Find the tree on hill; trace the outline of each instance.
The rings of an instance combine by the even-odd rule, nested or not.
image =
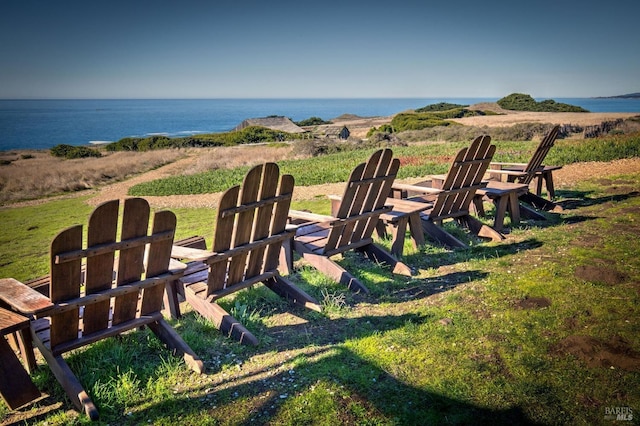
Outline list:
[[[435,104],[431,104],[417,109],[414,111],[418,113],[423,112],[431,112],[446,111],[454,109],[460,109],[468,107],[468,105],[453,104],[444,102],[442,102]]]
[[[314,116],[298,122],[295,122],[295,124],[301,127],[306,126],[311,126],[327,124],[332,124],[332,122],[323,120],[322,118]]]
[[[69,159],[73,159],[93,157],[100,157],[103,155],[95,149],[83,146],[74,146],[66,144],[60,144],[50,148],[50,153],[54,156]]]
[[[553,100],[546,100],[539,102],[535,101],[529,94],[513,93],[497,101],[498,105],[503,109],[519,111],[546,112],[590,112],[582,107],[562,103],[558,103]]]

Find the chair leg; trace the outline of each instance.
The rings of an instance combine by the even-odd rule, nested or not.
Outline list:
[[[62,386],[66,393],[78,410],[84,411],[91,420],[98,420],[99,414],[95,405],[84,389],[82,385],[64,360],[61,355],[55,356],[38,342],[37,342],[40,350],[51,370],[58,381]]]
[[[528,193],[520,196],[519,199],[524,202],[531,205],[536,208],[546,211],[562,211],[561,206],[551,201],[547,200],[532,193],[528,191]]]
[[[3,336],[0,335],[0,394],[7,404],[10,409],[15,409],[32,401],[40,397],[40,392],[31,380],[28,374],[24,369],[10,346]]]
[[[304,252],[302,254],[303,258],[318,270],[341,284],[346,285],[351,290],[357,292],[369,293],[369,289],[343,268],[326,256],[318,255],[312,253]]]
[[[372,260],[378,263],[383,263],[389,265],[395,275],[396,274],[407,276],[412,276],[413,272],[410,267],[396,259],[392,254],[374,244],[369,244],[358,249],[358,250],[362,251]]]
[[[163,307],[164,305],[163,313],[165,316],[169,316],[170,318],[177,319],[181,317],[178,295],[178,291],[177,286],[182,285],[178,280],[166,282],[164,297],[163,295]]]
[[[194,294],[188,287],[185,291],[185,297],[187,301],[199,314],[213,322],[215,326],[223,334],[238,341],[243,344],[252,345],[257,345],[259,342],[257,338],[236,319],[216,303],[204,299]]]
[[[450,234],[440,227],[435,224],[431,221],[423,218],[422,221],[422,225],[423,231],[433,239],[442,244],[448,247],[453,248],[468,248],[468,246],[461,241]]]
[[[543,174],[546,185],[546,190],[547,188],[548,195],[551,200],[555,199],[555,191],[552,173],[550,172],[545,172]]]
[[[289,239],[282,242],[279,258],[279,271],[284,274],[290,275],[293,271],[293,239]]]
[[[520,203],[519,204],[520,216],[528,219],[537,220],[546,220],[546,217],[536,211],[532,208],[526,206]]]
[[[508,205],[508,201],[509,201],[507,196],[502,196],[494,199],[495,211],[494,223],[494,227],[497,231],[501,231],[504,226],[504,221]]]
[[[538,196],[541,196],[542,192],[543,176],[544,175],[539,175],[537,176],[536,177],[536,193],[534,193]]]
[[[493,228],[489,226],[484,224],[476,219],[468,215],[461,217],[461,219],[465,222],[467,226],[472,232],[480,237],[485,238],[491,239],[493,241],[501,241],[505,239],[504,235],[497,231]]]
[[[414,242],[414,246],[417,248],[423,246],[425,243],[424,232],[422,227],[420,215],[418,214],[411,214],[409,217],[409,223],[408,221],[409,226],[410,234]]]
[[[156,322],[149,323],[149,327],[158,337],[162,341],[178,355],[182,356],[188,366],[194,371],[198,373],[203,373],[205,369],[203,362],[192,350],[188,345],[172,327],[163,319]]]
[[[471,206],[475,212],[478,216],[483,217],[486,215],[484,208],[483,197],[482,195],[478,195],[476,194],[473,199]]]
[[[376,225],[375,229],[377,234],[379,238],[386,238],[387,234],[386,229],[387,227],[385,223],[382,219],[379,219]]]
[[[264,284],[277,294],[286,299],[302,307],[316,311],[321,312],[322,308],[315,299],[283,277],[279,276],[276,276],[264,282]]]
[[[508,197],[508,208],[511,220],[512,226],[520,223],[520,204],[517,195],[512,192]],[[498,231],[500,230],[496,228]]]
[[[388,226],[391,229],[392,239],[391,253],[397,256],[402,255],[405,238],[408,222],[408,216],[400,217],[395,223],[389,223]]]

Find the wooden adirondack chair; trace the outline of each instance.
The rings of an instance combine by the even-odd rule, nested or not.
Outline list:
[[[180,263],[170,266],[170,256],[176,223],[175,215],[168,211],[155,212],[152,232],[148,233],[150,209],[145,199],[129,198],[124,203],[120,240],[116,239],[119,214],[119,200],[109,201],[98,206],[90,216],[87,234],[87,247],[83,249],[83,226],[78,224],[57,234],[51,245],[50,281],[48,297],[12,278],[0,280],[0,299],[13,309],[29,316],[32,338],[45,360],[75,406],[94,420],[98,418],[98,411],[81,384],[62,357],[64,353],[112,336],[146,325],[173,351],[182,355],[186,363],[196,372],[204,371],[203,363],[163,318],[161,312],[165,286],[181,275],[184,269]]]
[[[452,247],[459,247],[466,248],[467,245],[449,233],[439,225],[446,219],[454,219],[480,237],[489,238],[495,241],[499,241],[505,238],[498,232],[489,226],[485,225],[470,215],[470,206],[477,190],[487,185],[482,180],[495,151],[495,145],[490,144],[491,140],[489,136],[484,135],[475,139],[468,148],[461,149],[457,154],[447,174],[435,176],[430,180],[416,184],[393,184],[393,195],[413,201],[431,203],[432,207],[420,214],[423,231],[442,244]]]
[[[282,243],[293,237],[294,230],[286,229],[288,213],[295,181],[291,175],[282,175],[279,179],[279,167],[273,162],[253,167],[245,176],[242,186],[235,186],[227,190],[221,198],[218,209],[212,251],[194,248],[198,243],[187,242],[182,246],[174,245],[172,253],[173,258],[188,260],[187,269],[182,279],[178,280],[169,297],[173,315],[180,316],[177,294],[181,295],[199,313],[210,320],[224,333],[246,344],[257,344],[258,340],[240,323],[216,303],[218,299],[261,282],[280,296],[309,309],[321,311],[320,305],[310,296],[279,274],[278,267]]]
[[[520,200],[539,209],[550,211],[551,210],[561,210],[561,207],[552,201],[555,197],[555,193],[552,172],[561,168],[563,166],[545,166],[543,163],[549,151],[553,146],[558,135],[559,131],[559,126],[554,126],[546,136],[541,141],[528,163],[505,163],[491,162],[489,173],[490,178],[500,181],[505,176],[508,182],[515,182],[529,185],[536,178],[536,190],[535,194],[529,191],[519,197]],[[545,199],[541,197],[543,181],[546,183],[546,187],[549,199]]]
[[[288,213],[293,223],[299,224],[293,243],[293,249],[318,270],[355,291],[369,292],[367,288],[358,280],[330,258],[335,255],[354,249],[361,251],[368,257],[378,262],[385,263],[393,268],[394,273],[411,275],[411,270],[389,253],[373,243],[372,234],[375,229],[381,214],[389,211],[392,207],[384,205],[399,168],[399,160],[394,158],[390,148],[374,152],[367,161],[356,166],[351,174],[342,197],[329,196],[335,200],[339,200],[333,217],[292,210]],[[292,251],[290,246],[285,249],[288,268],[292,268]]]

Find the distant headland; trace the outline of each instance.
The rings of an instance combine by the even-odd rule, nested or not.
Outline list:
[[[640,99],[640,92],[635,92],[637,93],[633,93],[627,94],[614,96],[602,97],[596,97],[596,99],[617,99],[615,98],[624,99]]]

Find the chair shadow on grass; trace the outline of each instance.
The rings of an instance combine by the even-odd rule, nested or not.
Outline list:
[[[399,283],[382,267],[374,266],[382,276],[389,275],[391,284],[366,283],[373,291],[372,295],[357,296],[372,304],[374,311],[384,311],[383,315],[333,319],[297,308],[276,306],[276,313],[292,313],[301,319],[299,324],[258,328],[265,343],[255,348],[246,348],[224,337],[213,327],[200,320],[194,312],[188,312],[175,328],[204,360],[209,374],[216,374],[226,367],[233,371],[214,385],[209,383],[189,388],[188,396],[174,396],[161,401],[142,401],[143,410],[132,409],[124,402],[95,398],[107,423],[179,422],[178,416],[215,416],[219,410],[233,410],[234,399],[251,400],[251,409],[247,410],[245,423],[265,424],[275,417],[289,398],[300,392],[312,392],[319,379],[327,386],[349,390],[343,396],[334,398],[340,405],[339,409],[347,422],[355,423],[358,419],[353,410],[354,404],[400,424],[418,424],[446,422],[468,424],[496,423],[531,424],[519,407],[498,411],[484,408],[408,384],[351,350],[346,343],[402,328],[409,323],[419,325],[439,319],[415,314],[392,315],[378,303],[416,302],[487,276],[487,272],[475,270],[454,271],[427,278],[411,278]],[[113,343],[112,339],[89,346],[78,360],[96,359],[96,364],[126,372],[131,370],[142,387],[162,374],[164,361],[154,352],[154,348],[135,344],[136,357],[145,361],[122,359],[103,360]],[[421,267],[436,267],[482,259],[500,257],[540,247],[541,241],[530,239],[516,243],[475,246],[469,249],[426,255],[420,251],[406,257],[410,261],[422,260]],[[61,412],[71,406],[45,365],[39,368],[40,382],[46,384],[44,391],[53,395],[40,403],[41,410],[47,404],[63,401]],[[242,366],[257,355],[285,352],[293,357],[289,360],[271,361],[259,370],[246,373],[232,368],[237,361]],[[79,374],[88,388],[94,387],[91,370]],[[132,333],[122,338],[135,340],[150,338],[144,333]],[[360,263],[359,254],[348,255],[345,262]],[[291,362],[296,365],[294,374],[283,366]],[[35,415],[27,423],[51,414]],[[201,339],[206,339],[208,343],[202,351]],[[310,382],[306,377],[316,377]],[[362,272],[359,266],[354,271]],[[77,364],[78,371],[84,370]]]
[[[210,418],[223,423],[229,420],[229,412],[236,416],[239,410],[246,411],[237,424],[266,424],[278,418],[290,398],[302,393],[308,396],[315,393],[321,408],[328,404],[339,413],[339,417],[343,423],[355,424],[369,419],[366,413],[376,413],[379,421],[401,424],[428,424],[443,423],[466,424],[533,424],[518,406],[503,410],[492,410],[408,384],[371,361],[360,356],[350,348],[349,342],[398,329],[409,323],[419,326],[437,319],[433,317],[414,314],[370,316],[356,318],[331,319],[324,317],[298,324],[271,327],[261,339],[271,341],[247,351],[237,351],[230,361],[209,374],[215,374],[225,367],[232,371],[214,384],[209,383],[189,387],[188,395],[179,396],[156,402],[144,401],[145,409],[139,411],[132,407],[112,407],[111,418],[103,417],[106,422],[124,422],[129,424],[178,422],[185,418]],[[264,354],[264,366],[250,371],[244,365],[251,357]],[[288,358],[271,356],[287,350]],[[148,377],[140,377],[144,384]],[[304,411],[305,404],[299,404]]]
[[[207,374],[218,374],[214,382],[185,379],[187,390],[158,401],[149,398],[133,405],[123,401],[107,400],[98,396],[94,399],[102,414],[101,419],[110,424],[165,424],[179,422],[185,418],[210,418],[223,423],[240,410],[246,410],[237,424],[263,424],[271,422],[281,416],[289,400],[301,393],[334,407],[343,423],[357,423],[367,419],[362,417],[374,413],[380,421],[401,424],[426,424],[443,423],[466,424],[533,424],[518,406],[495,411],[409,384],[351,349],[360,340],[390,332],[390,347],[380,347],[380,351],[393,350],[393,345],[411,345],[411,333],[400,333],[395,338],[391,332],[407,327],[437,324],[438,318],[430,314],[409,313],[396,315],[374,306],[372,311],[360,317],[332,319],[315,313],[309,314],[301,308],[281,309],[284,315],[288,310],[300,320],[293,324],[279,325],[263,328],[260,346],[248,348],[221,336],[218,330],[198,318],[196,313],[188,311],[175,328],[202,358],[207,367]],[[146,385],[166,373],[163,360],[157,355],[159,348],[135,343],[149,338],[148,331],[125,334],[126,346],[108,339],[88,347],[77,361],[92,364],[84,371],[78,366],[82,380],[93,393],[92,369],[107,368],[122,372],[131,371],[143,392]],[[55,397],[48,402],[63,401],[62,407],[55,411],[63,412],[72,407],[44,364],[40,365],[39,374],[45,374],[47,391]],[[469,280],[469,274],[483,274],[476,271],[448,274],[436,280],[446,289]],[[113,345],[135,347],[136,357],[117,356],[105,359]],[[419,295],[413,294],[412,298],[429,296],[428,284]],[[261,362],[260,367],[244,367],[255,362]],[[25,420],[29,423],[45,416],[37,416]],[[322,392],[316,389],[328,389],[332,392]],[[450,386],[456,386],[456,381],[451,381]],[[73,355],[69,362],[76,363]],[[435,362],[450,362],[444,359]]]
[[[589,196],[595,192],[593,191],[563,190],[558,190],[558,195],[562,200],[557,203],[565,210],[570,210],[602,204],[610,202],[619,202],[640,196],[640,192],[635,190],[625,193],[613,193],[610,195],[606,195],[593,198]]]
[[[403,257],[407,264],[417,268],[436,268],[444,266],[454,265],[459,263],[490,259],[491,258],[499,258],[538,248],[542,246],[542,242],[534,238],[530,238],[517,242],[504,242],[492,244],[480,244],[467,249],[462,249],[448,250],[443,252],[431,253],[419,250],[414,253],[408,254]]]

